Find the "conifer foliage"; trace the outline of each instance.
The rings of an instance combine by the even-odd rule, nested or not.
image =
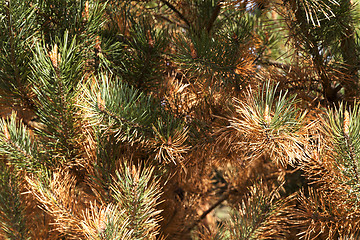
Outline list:
[[[343,0],[149,0],[145,1],[135,0],[0,0],[0,239],[130,239],[222,239],[360,239],[360,172],[359,33],[360,22],[357,1]]]

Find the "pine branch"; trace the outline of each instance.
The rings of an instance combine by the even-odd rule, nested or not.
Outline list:
[[[182,159],[181,155],[186,152],[188,148],[186,145],[187,134],[188,130],[183,120],[174,117],[171,113],[164,110],[160,103],[155,100],[151,95],[147,96],[117,79],[110,80],[109,76],[102,74],[97,87],[87,93],[86,105],[82,106],[85,112],[91,125],[98,126],[100,130],[109,135],[115,137],[117,142],[127,142],[131,144],[140,143],[156,153],[155,159],[160,161],[177,163]]]
[[[176,36],[175,41],[177,50],[173,58],[180,66],[183,71],[191,73],[191,79],[196,79],[196,81],[217,88],[238,89],[245,85],[248,78],[255,72],[253,61],[255,57],[253,53],[249,51],[250,46],[247,40],[250,38],[254,19],[240,14],[235,17],[239,19],[235,21],[229,18],[222,19],[222,28],[213,29],[213,33],[209,34],[206,30],[206,26],[207,22],[204,23],[200,22],[199,30]],[[205,8],[212,10],[217,7],[209,6],[211,2],[203,2]],[[198,16],[202,12],[198,9]]]
[[[305,114],[295,107],[297,101],[295,96],[288,96],[288,92],[281,91],[277,95],[277,86],[272,86],[269,81],[263,86],[262,90],[257,93],[252,93],[250,88],[246,101],[240,101],[234,98],[235,106],[235,110],[228,118],[228,124],[220,129],[217,134],[217,145],[226,151],[234,152],[237,154],[241,154],[244,159],[250,160],[255,159],[265,154],[269,154],[272,159],[276,160],[276,163],[284,166],[287,164],[293,164],[297,154],[301,153],[295,143],[299,141],[298,132]],[[248,151],[251,151],[251,156],[247,155]]]
[[[25,240],[29,237],[28,230],[26,227],[24,202],[20,198],[21,193],[20,192],[20,181],[13,171],[11,172],[10,168],[3,163],[0,163],[0,234],[4,239],[13,240]]]
[[[27,107],[31,106],[31,101],[27,87],[28,85],[28,75],[30,71],[29,61],[31,57],[31,53],[29,48],[29,44],[33,37],[37,34],[35,20],[35,10],[36,4],[31,5],[27,2],[15,1],[1,1],[0,14],[1,16],[0,21],[0,47],[1,51],[0,60],[0,86],[2,89],[8,96],[12,97],[14,102],[20,101],[23,105]]]
[[[78,88],[82,75],[82,70],[83,62],[81,58],[81,54],[75,38],[69,40],[66,32],[62,41],[58,40],[53,46],[49,54],[45,47],[37,43],[36,50],[33,63],[32,62],[33,74],[31,80],[34,86],[33,89],[36,95],[37,113],[44,127],[37,130],[45,138],[41,138],[44,142],[44,144],[50,147],[51,151],[58,153],[60,158],[65,158],[60,161],[73,161],[79,154],[79,150],[77,141],[80,141],[78,119],[75,113],[79,111],[75,103],[79,89]]]
[[[324,238],[333,239],[339,237],[337,236],[345,237],[349,236],[350,239],[356,239],[359,235],[359,219],[360,215],[353,202],[347,202],[343,191],[332,191],[335,189],[329,189],[330,191],[325,192],[321,190],[313,188],[309,188],[301,191],[298,195],[298,201],[299,207],[290,213],[293,220],[292,223],[293,227],[299,230],[298,237],[309,239],[315,239]],[[354,209],[354,211],[349,211],[349,209]]]
[[[101,74],[98,85],[98,89],[93,88],[93,92],[88,92],[88,98],[87,100],[90,106],[83,106],[84,109],[89,112],[88,116],[91,124],[96,125],[100,124],[100,128],[104,130],[109,130],[111,129],[120,142],[128,140],[133,141],[140,140],[152,134],[148,123],[153,121],[153,116],[150,114],[154,113],[153,107],[154,107],[151,97],[146,96],[142,93],[122,82],[118,79],[112,80],[105,74]],[[137,133],[141,130],[142,134]]]
[[[206,27],[207,32],[210,33],[211,30],[215,21],[217,18],[219,16],[222,5],[222,1],[220,0],[217,4],[213,11],[213,12],[208,23]]]
[[[116,74],[131,85],[142,91],[150,92],[153,91],[157,91],[161,85],[161,83],[164,79],[164,71],[166,67],[164,64],[164,51],[169,45],[169,40],[164,27],[155,28],[153,21],[149,16],[145,16],[137,20],[129,16],[131,24],[129,29],[130,35],[122,44],[119,44],[118,39],[108,39],[111,41],[115,41],[115,43],[108,47],[108,50],[104,50],[112,63],[111,68],[114,69]]]
[[[133,239],[131,228],[129,231],[129,221],[124,216],[125,210],[120,210],[116,205],[110,204],[106,206],[102,207],[98,207],[93,203],[90,208],[86,210],[82,224],[87,239],[96,240],[96,239],[113,240],[129,240]]]
[[[223,193],[223,194],[219,199],[206,210],[187,228],[185,232],[189,232],[197,226],[203,219],[217,207],[225,201],[230,197],[232,193],[234,193],[237,191],[234,189],[230,189]]]
[[[360,68],[359,63],[359,47],[356,41],[356,32],[353,21],[353,15],[357,14],[350,11],[353,7],[352,1],[348,1],[341,2],[341,4],[349,12],[347,21],[343,21],[343,29],[344,29],[341,33],[340,46],[343,59],[346,70],[345,69],[344,73],[349,76],[349,82],[346,82],[345,85],[346,93],[347,97],[352,96],[358,96],[359,81],[358,72]]]
[[[149,168],[145,167],[142,169],[134,167],[136,166],[129,167],[125,164],[123,169],[119,172],[116,173],[116,178],[114,178],[114,183],[111,187],[113,192],[113,196],[117,203],[120,209],[124,209],[124,218],[129,220],[127,227],[131,234],[132,238],[141,239],[155,239],[158,234],[158,229],[159,215],[161,211],[155,209],[158,204],[161,193],[161,188],[159,185],[159,180],[153,177],[154,168]]]
[[[0,123],[0,152],[11,160],[10,163],[14,165],[18,168],[31,171],[36,171],[40,169],[43,164],[49,164],[49,162],[43,161],[37,145],[31,137],[28,131],[21,121],[19,124],[16,119],[16,115],[12,114],[10,118],[6,120],[1,118]]]
[[[227,229],[230,237],[230,239],[238,239],[242,240],[255,239],[275,239],[283,237],[287,231],[286,226],[286,220],[285,216],[289,208],[288,202],[289,204],[290,199],[280,200],[276,200],[279,188],[275,189],[270,192],[265,186],[260,184],[251,187],[249,197],[243,200],[241,204],[238,205],[232,214],[230,220],[225,225],[225,229]]]
[[[10,43],[11,55],[10,53],[11,59],[11,61],[15,71],[15,78],[18,86],[21,86],[20,81],[19,71],[18,67],[16,63],[15,56],[15,45],[14,40],[13,27],[11,15],[10,10],[12,8],[11,5],[11,1],[10,1],[8,2],[7,3],[8,7],[6,8],[7,12],[7,17],[9,29]]]
[[[51,172],[46,168],[44,171],[32,176],[26,178],[31,192],[39,202],[41,207],[55,219],[53,223],[57,231],[71,239],[82,239],[84,236],[84,232],[81,223],[82,217],[81,213],[83,204],[82,199],[85,199],[77,192],[76,185],[76,181],[75,177],[70,175],[68,171],[58,170]]]
[[[292,22],[290,31],[294,33],[292,37],[296,43],[296,46],[303,51],[308,52],[313,61],[316,71],[322,82],[323,95],[329,103],[338,101],[338,95],[339,89],[332,87],[333,80],[330,69],[333,62],[329,59],[337,61],[342,55],[342,60],[346,66],[342,72],[350,77],[347,81],[341,80],[347,92],[352,91],[358,87],[356,77],[357,67],[355,54],[357,52],[353,36],[353,21],[356,15],[352,10],[352,7],[349,1],[336,2],[332,1],[326,4],[323,2],[303,0],[304,1],[289,1],[291,10],[296,18],[296,20],[288,18]],[[352,49],[350,53],[347,48]]]
[[[359,171],[360,145],[358,129],[360,128],[360,123],[358,119],[360,112],[360,107],[359,103],[355,102],[353,107],[347,110],[348,106],[343,104],[340,105],[338,109],[328,110],[327,115],[327,120],[325,132],[329,135],[334,142],[333,148],[336,153],[334,157],[337,162],[339,170],[344,174],[344,178],[342,180],[344,185],[349,185],[355,194],[359,196]]]

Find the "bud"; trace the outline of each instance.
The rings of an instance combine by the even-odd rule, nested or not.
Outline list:
[[[167,145],[170,145],[168,146],[172,145],[172,139],[170,135],[167,142]]]
[[[11,138],[9,133],[7,125],[5,123],[3,131],[4,133],[4,137],[5,135],[6,140],[10,141]]]
[[[101,44],[100,37],[98,36],[96,36],[95,41],[95,48],[99,51],[101,51]]]
[[[238,37],[234,32],[232,36],[232,37],[235,42],[238,42],[239,41]]]
[[[58,69],[58,64],[60,55],[58,53],[58,47],[56,43],[53,47],[53,48],[49,54],[50,59],[55,69]]]
[[[136,165],[132,165],[132,169],[131,171],[133,179],[134,177],[134,182],[137,183],[139,182],[139,170],[138,172],[135,166]]]
[[[98,219],[99,232],[101,233],[106,231],[107,223],[108,219],[107,216],[106,211],[101,211],[99,215],[100,215]]]
[[[348,138],[349,134],[350,118],[349,112],[346,109],[345,111],[344,116],[344,120],[343,127],[344,133]]]
[[[194,59],[198,57],[197,54],[196,50],[193,43],[190,43],[190,45],[191,57]]]
[[[269,114],[269,107],[270,106],[266,105],[264,113],[264,119],[267,124],[270,124],[271,120],[271,118]]]
[[[319,161],[320,157],[319,156],[319,152],[317,150],[313,150],[313,158],[317,161]]]
[[[154,41],[151,35],[151,33],[149,29],[147,32],[148,43],[151,48],[154,47]]]
[[[104,111],[105,109],[105,101],[101,98],[100,94],[98,94],[97,99],[97,104],[100,111]]]
[[[83,15],[84,20],[88,20],[89,16],[89,3],[87,0],[85,3]]]

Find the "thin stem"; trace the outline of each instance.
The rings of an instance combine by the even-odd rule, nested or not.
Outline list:
[[[233,193],[237,191],[234,189],[229,189],[208,209],[201,214],[198,219],[195,220],[187,229],[187,231],[190,231],[200,223],[208,214],[222,203],[229,198],[229,196]]]
[[[213,12],[211,17],[206,28],[206,29],[209,34],[211,30],[214,24],[214,23],[220,12],[222,4],[221,5],[221,1],[219,1]]]
[[[331,81],[325,69],[324,64],[323,58],[320,54],[319,50],[317,46],[316,41],[309,31],[305,17],[303,11],[302,11],[298,1],[292,0],[294,1],[290,1],[291,7],[295,15],[301,30],[301,33],[305,36],[304,41],[308,48],[310,52],[316,70],[318,74],[322,81],[321,83],[323,87],[323,94],[326,99],[330,102],[335,102],[337,99],[337,93],[339,89],[334,89],[331,85]]]
[[[359,65],[358,66],[359,58],[356,43],[355,36],[355,32],[353,24],[349,20],[344,27],[343,25],[344,30],[342,32],[342,36],[340,40],[340,46],[341,52],[346,69],[345,69],[344,73],[348,75],[350,81],[348,81],[344,84],[345,90],[345,95],[349,97],[350,96],[358,96],[358,85],[359,79],[358,75]],[[346,0],[344,5],[348,5],[350,9],[352,4],[350,0]]]
[[[120,123],[124,123],[123,122],[130,125],[131,126],[136,128],[145,129],[150,132],[152,132],[150,127],[145,126],[126,119],[117,115],[114,113],[110,111],[104,106],[101,105],[99,109],[100,112],[104,114],[109,116],[115,120]]]
[[[177,10],[172,4],[165,0],[161,0],[162,4],[163,3],[178,15],[187,25],[187,26],[191,27],[191,26],[190,22],[186,19],[184,15]]]

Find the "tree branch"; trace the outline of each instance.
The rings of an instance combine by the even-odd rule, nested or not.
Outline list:
[[[290,65],[283,63],[270,60],[264,60],[260,58],[259,60],[258,58],[258,61],[259,63],[264,65],[271,66],[275,67],[280,68],[286,71],[290,71],[291,67]]]
[[[208,33],[210,32],[212,28],[214,23],[220,12],[222,4],[220,3],[223,1],[219,1],[216,6],[208,23],[206,29]]]
[[[297,23],[298,23],[302,34],[304,36],[303,40],[308,48],[317,73],[321,79],[321,83],[323,88],[323,94],[327,101],[331,102],[335,102],[338,100],[337,93],[338,91],[331,86],[331,81],[325,68],[324,63],[323,57],[320,53],[319,49],[317,46],[316,40],[309,30],[305,16],[305,14],[299,5],[298,1],[292,0],[290,2],[291,8],[295,15]]]
[[[237,191],[234,189],[229,189],[211,206],[210,207],[210,208],[205,211],[186,229],[188,233],[190,231],[200,223],[208,214],[222,203],[229,198],[229,196],[233,193]]]
[[[155,14],[155,17],[166,21],[170,23],[171,24],[173,24],[179,26],[183,28],[188,29],[189,27],[185,25],[176,23],[171,20],[168,18],[164,16],[159,14]]]
[[[345,94],[347,97],[356,96],[360,95],[358,89],[359,87],[359,79],[358,75],[359,67],[358,62],[359,64],[359,58],[356,44],[355,35],[355,30],[353,25],[350,21],[345,23],[343,27],[342,36],[340,40],[340,47],[343,60],[346,66],[344,73],[350,76],[350,81],[348,81],[344,84],[345,90]],[[344,2],[351,8],[352,3],[348,0]]]
[[[163,3],[173,11],[186,23],[188,27],[191,27],[191,24],[190,23],[181,12],[178,11],[172,4],[165,0],[161,0],[162,4]]]

